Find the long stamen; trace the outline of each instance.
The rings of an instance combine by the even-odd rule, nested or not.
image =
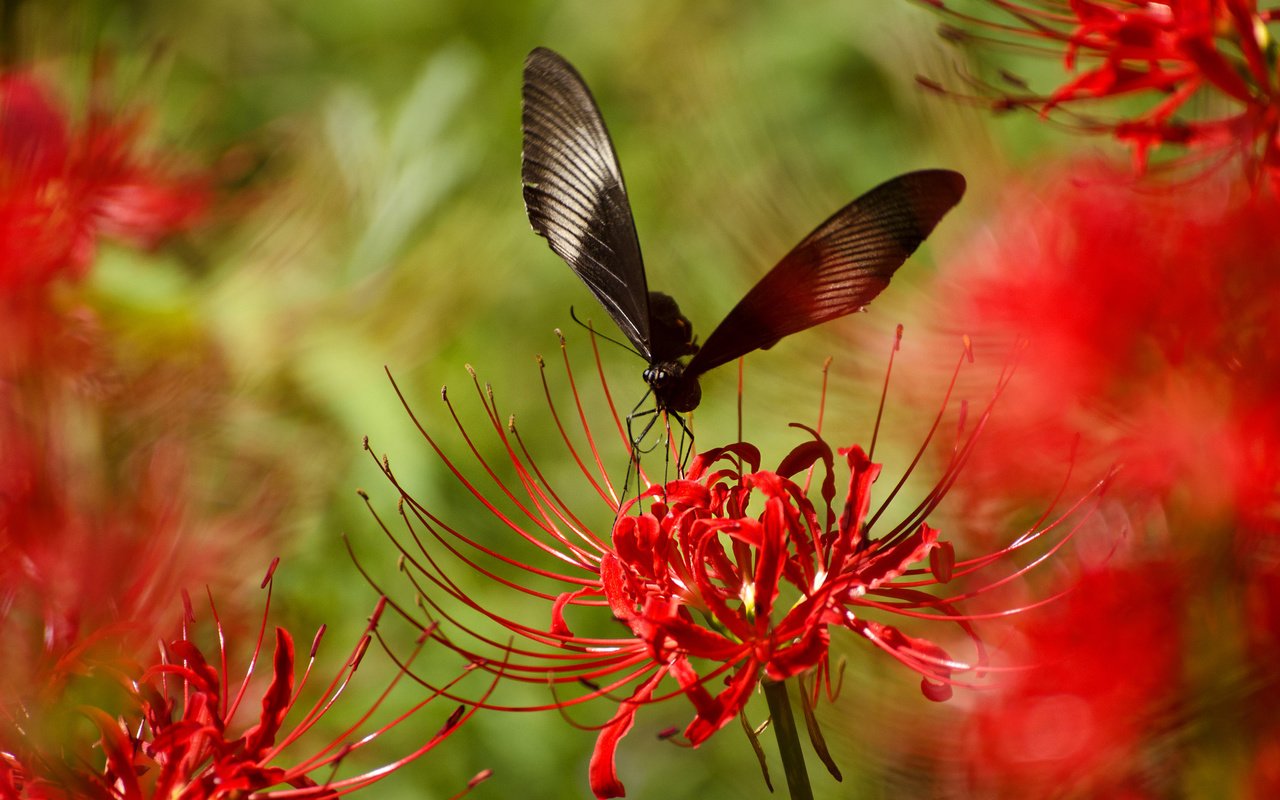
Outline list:
[[[903,324],[897,324],[894,340],[891,348],[880,397],[868,452],[868,458],[873,460],[886,401],[890,379],[895,357],[901,346],[904,329]],[[821,416],[820,414],[818,431],[821,432]],[[824,397],[825,395],[825,379],[826,375],[824,370]]]

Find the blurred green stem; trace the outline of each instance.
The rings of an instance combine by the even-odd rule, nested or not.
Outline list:
[[[807,773],[796,726],[789,699],[787,682],[772,681],[765,678],[763,686],[782,760],[791,800],[812,800],[813,796]]]

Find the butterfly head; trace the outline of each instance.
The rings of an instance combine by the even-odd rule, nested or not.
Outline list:
[[[685,413],[697,408],[701,398],[701,389],[696,374],[686,372],[684,364],[678,361],[666,361],[653,364],[643,372],[643,378],[653,391],[658,410]]]

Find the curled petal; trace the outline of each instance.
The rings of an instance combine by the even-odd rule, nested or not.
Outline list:
[[[615,756],[619,742],[633,728],[635,713],[640,705],[651,699],[654,690],[665,674],[663,670],[659,670],[635,690],[631,697],[621,703],[617,711],[599,734],[589,762],[589,783],[596,798],[602,799],[625,796],[625,787],[617,776]]]

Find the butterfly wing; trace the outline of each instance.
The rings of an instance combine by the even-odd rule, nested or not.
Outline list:
[[[926,170],[904,174],[883,183],[843,207],[811,233],[762,278],[714,330],[685,369],[686,374],[698,375],[759,348],[768,348],[783,337],[860,310],[887,286],[891,277],[963,195],[966,184],[961,174],[946,170]]]
[[[649,297],[641,254],[622,174],[606,127],[590,91],[576,69],[554,51],[538,47],[526,59],[523,76],[523,131],[522,178],[525,207],[532,227],[587,285],[629,340],[646,359],[651,359]]]

